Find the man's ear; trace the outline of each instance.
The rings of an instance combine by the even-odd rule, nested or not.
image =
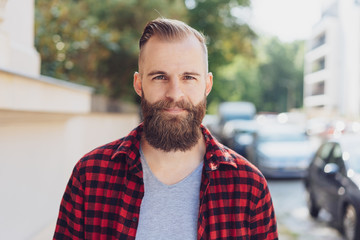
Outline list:
[[[136,72],[134,73],[133,84],[134,88],[136,93],[141,97],[142,97],[142,84],[141,80],[140,73]]]
[[[211,72],[210,71],[207,75],[206,80],[206,96],[208,96],[208,95],[211,91],[213,84],[213,76]]]

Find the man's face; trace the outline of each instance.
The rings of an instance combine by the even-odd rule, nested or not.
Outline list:
[[[139,68],[140,73],[135,73],[134,78],[134,86],[136,91],[142,98],[142,107],[144,118],[144,128],[145,136],[151,145],[166,151],[176,150],[180,150],[184,151],[190,149],[197,141],[201,135],[199,126],[205,113],[206,101],[206,97],[210,92],[212,85],[212,75],[206,72],[206,64],[204,52],[198,40],[194,37],[189,37],[182,40],[172,41],[163,41],[154,36],[146,44],[142,52],[142,57]],[[166,147],[162,148],[165,143],[169,143]]]
[[[208,95],[212,86],[212,77],[211,73],[207,73],[206,67],[205,54],[198,40],[192,35],[184,39],[168,41],[164,40],[160,40],[157,36],[153,36],[144,46],[139,63],[139,73],[135,73],[134,78],[134,86],[137,93],[141,96],[143,91],[149,104],[161,100],[166,99],[170,99],[175,102],[182,100],[188,101],[194,105],[196,105],[203,100],[204,95]],[[180,109],[168,109],[168,114],[184,114]]]

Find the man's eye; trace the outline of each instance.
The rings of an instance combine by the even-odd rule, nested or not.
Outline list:
[[[184,79],[187,80],[193,80],[196,78],[192,76],[184,76]]]
[[[157,76],[156,76],[152,79],[159,80],[164,80],[167,78],[163,75],[159,75]]]

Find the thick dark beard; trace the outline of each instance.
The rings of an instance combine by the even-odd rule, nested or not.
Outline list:
[[[202,135],[200,126],[206,112],[206,97],[196,106],[183,100],[178,102],[174,102],[170,100],[161,100],[151,104],[142,96],[141,102],[142,112],[144,120],[144,130],[145,138],[152,147],[168,152],[173,151],[186,151],[195,146]],[[186,116],[181,115],[177,116],[171,116],[163,111],[166,108],[176,107],[175,106],[186,110]]]

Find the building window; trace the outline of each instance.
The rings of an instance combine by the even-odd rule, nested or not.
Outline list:
[[[306,92],[306,96],[311,96],[324,95],[325,93],[325,81],[319,81],[321,82],[317,82],[308,86],[308,88]]]
[[[311,49],[314,49],[319,47],[325,44],[326,40],[326,35],[327,34],[323,33],[319,35],[313,40],[311,47]]]
[[[322,57],[313,62],[312,67],[312,72],[320,71],[321,70],[325,69],[325,57]]]

